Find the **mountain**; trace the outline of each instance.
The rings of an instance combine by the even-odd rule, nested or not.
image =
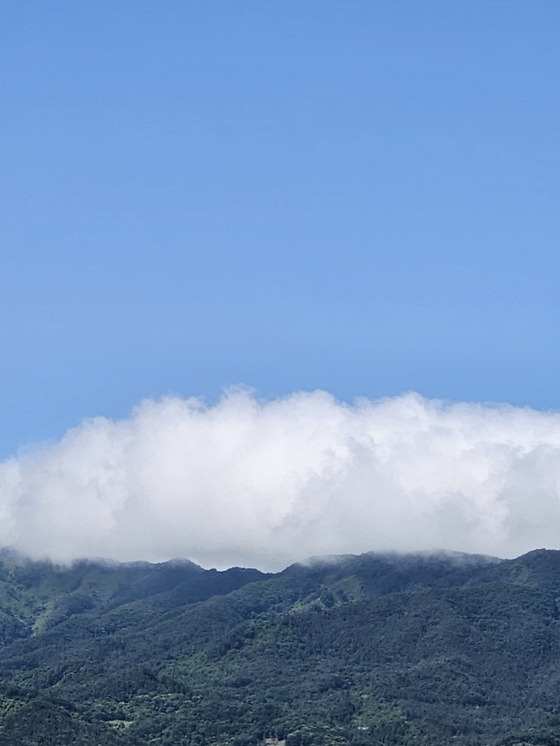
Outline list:
[[[285,746],[343,745],[495,746],[560,746],[560,551],[537,550],[514,560],[457,554],[423,555],[372,554],[314,559],[272,575],[249,569],[205,570],[187,561],[123,564],[83,561],[68,567],[30,561],[5,551],[0,557],[0,745],[177,746],[274,744],[286,741]]]

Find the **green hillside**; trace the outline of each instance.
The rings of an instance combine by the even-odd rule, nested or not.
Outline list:
[[[560,745],[560,552],[539,550],[511,561],[464,555],[360,555],[312,561],[273,575],[237,568],[223,572],[205,570],[188,562],[123,565],[82,561],[68,568],[27,561],[5,552],[0,563],[0,746],[23,744],[161,745],[262,744],[286,740],[285,746],[312,746],[321,744],[444,745]]]

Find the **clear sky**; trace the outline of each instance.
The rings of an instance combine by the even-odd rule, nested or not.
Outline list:
[[[300,390],[324,389],[343,401],[391,396],[413,389],[424,396],[463,401],[502,401],[544,409],[560,409],[558,278],[560,274],[560,4],[555,0],[422,0],[201,0],[19,1],[0,5],[0,214],[2,243],[0,281],[0,456],[5,458],[27,443],[58,439],[70,427],[93,415],[122,418],[142,399],[172,393],[215,401],[224,387],[243,383],[270,400]]]

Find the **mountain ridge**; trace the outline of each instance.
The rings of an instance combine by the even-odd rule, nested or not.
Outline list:
[[[188,561],[149,564],[79,561],[68,567],[0,556],[0,739],[0,746],[35,743],[176,746],[239,746],[264,743],[264,738],[286,740],[286,746],[352,745],[419,746],[514,744],[558,746],[560,737],[560,551],[540,549],[513,559],[442,553],[344,555],[292,564],[278,573],[264,573],[250,568],[204,569]]]

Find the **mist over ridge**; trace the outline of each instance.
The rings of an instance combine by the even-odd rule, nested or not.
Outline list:
[[[57,443],[22,449],[18,455],[0,464],[0,546],[11,546],[29,556],[63,562],[82,557],[159,561],[183,556],[205,566],[243,565],[276,570],[307,557],[378,551],[449,550],[512,557],[541,546],[560,546],[560,415],[511,406],[439,402],[411,393],[379,401],[359,400],[353,405],[341,403],[325,392],[298,393],[264,402],[247,390],[234,389],[211,407],[194,398],[169,397],[159,401],[145,400],[125,419],[114,421],[101,417],[85,421],[71,430]]]

